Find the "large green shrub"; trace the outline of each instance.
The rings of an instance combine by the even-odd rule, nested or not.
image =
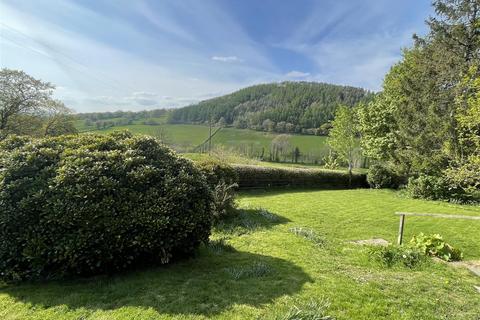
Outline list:
[[[443,176],[419,175],[421,176],[409,178],[406,190],[409,195],[413,198],[419,198],[433,200],[447,200],[457,202],[467,202],[472,200],[470,196],[461,188],[453,183]]]
[[[367,187],[366,175],[362,174],[353,174],[350,186],[349,175],[347,172],[343,172],[327,170],[303,169],[294,169],[280,168],[264,167],[248,165],[236,165],[234,167],[237,172],[239,179],[239,189],[282,187],[299,187],[322,188],[360,188]]]
[[[175,258],[188,254],[209,237],[212,217],[211,207],[212,195],[204,177],[190,161],[177,156],[154,138],[133,136],[127,133],[116,133],[109,135],[82,135],[33,140],[13,137],[0,144],[0,276],[7,280],[56,277],[71,275],[89,275],[125,269],[138,264],[166,263]]]

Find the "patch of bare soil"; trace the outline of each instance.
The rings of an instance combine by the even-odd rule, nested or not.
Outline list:
[[[389,245],[389,242],[387,240],[380,238],[373,238],[371,239],[361,240],[351,241],[350,243],[356,244],[359,245],[368,245],[381,246],[385,246]]]

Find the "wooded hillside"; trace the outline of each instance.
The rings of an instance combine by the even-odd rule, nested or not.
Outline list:
[[[247,128],[257,130],[280,132],[292,132],[308,134],[325,134],[321,131],[328,130],[328,122],[333,119],[336,107],[341,104],[349,106],[353,106],[360,102],[370,100],[374,94],[366,90],[359,88],[312,82],[284,82],[282,83],[264,84],[248,87],[227,95],[203,101],[197,104],[174,110],[170,113],[168,121],[172,123],[203,123],[211,121],[215,123],[232,125],[238,128]]]

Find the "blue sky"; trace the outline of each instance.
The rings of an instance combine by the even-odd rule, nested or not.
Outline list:
[[[423,34],[426,30],[424,21],[431,13],[430,1],[426,0],[161,0],[0,0],[0,63],[2,67],[21,69],[36,77],[57,85],[56,96],[78,112],[117,110],[136,110],[184,106],[200,100],[224,94],[249,85],[277,81],[318,81],[357,86],[379,91],[384,74],[401,56],[401,48],[411,45],[413,33]]]

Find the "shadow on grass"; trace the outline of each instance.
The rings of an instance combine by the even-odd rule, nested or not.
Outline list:
[[[219,222],[214,226],[214,230],[221,233],[239,235],[265,229],[269,229],[279,224],[290,222],[290,220],[286,218],[261,208],[256,208],[254,209],[238,209],[235,213]]]
[[[102,310],[115,312],[119,308],[131,306],[139,308],[133,311],[132,316],[143,310],[151,308],[160,314],[175,314],[186,315],[199,314],[207,316],[217,314],[236,304],[244,304],[255,306],[270,303],[273,299],[298,292],[304,284],[312,281],[302,269],[288,261],[272,257],[244,252],[226,252],[220,256],[211,253],[207,247],[203,247],[197,258],[167,266],[115,276],[43,283],[28,283],[17,285],[0,287],[0,293],[7,294],[18,302],[30,304],[28,308],[34,312],[53,307],[66,306],[68,310],[87,315]],[[242,277],[235,276],[236,269],[244,273]]]

